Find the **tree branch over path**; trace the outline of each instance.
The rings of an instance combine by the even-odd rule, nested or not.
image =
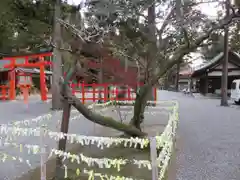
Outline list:
[[[91,111],[91,110],[84,106],[78,98],[72,94],[70,87],[67,84],[66,80],[61,79],[60,83],[65,91],[66,92],[62,91],[62,96],[80,112],[81,114],[92,122],[124,132],[129,135],[134,136],[144,136],[148,135],[140,130],[140,123],[137,125],[131,122],[137,122],[142,111],[144,102],[146,101],[146,95],[151,89],[158,81],[162,77],[166,74],[168,70],[172,68],[175,64],[179,63],[185,55],[193,51],[197,48],[202,45],[205,40],[208,39],[212,32],[216,30],[221,29],[225,26],[231,23],[233,19],[240,17],[233,12],[227,19],[223,19],[219,24],[212,24],[210,29],[209,29],[202,35],[189,42],[187,31],[184,28],[182,32],[184,35],[184,37],[179,36],[185,41],[174,40],[178,38],[172,37],[173,39],[169,45],[174,47],[167,47],[169,49],[169,53],[164,53],[164,49],[166,49],[166,47],[161,47],[157,49],[154,53],[160,52],[165,60],[160,62],[160,67],[154,75],[140,90],[137,94],[134,107],[134,115],[129,125],[119,122],[110,117],[106,117]],[[72,44],[73,52],[77,55],[79,55],[86,52],[92,56],[97,58],[104,57],[104,52],[106,55],[108,51],[104,51],[103,45],[96,42],[89,42],[82,36],[80,31],[73,25],[67,23],[67,22],[60,20],[60,22],[65,29],[75,38]],[[168,20],[172,18],[174,11],[177,7],[173,7],[165,19],[158,33],[159,36],[162,37],[164,31],[169,24]],[[149,39],[142,43],[153,43]],[[78,64],[76,69],[76,71],[79,72]],[[162,39],[161,41],[162,45],[163,43]],[[138,47],[144,47],[143,45]],[[124,56],[124,50],[122,56]],[[136,50],[135,53],[139,53]],[[140,53],[139,57],[142,55]]]
[[[159,30],[158,31],[158,35],[160,39],[161,42],[162,40],[162,36],[164,31],[167,26],[170,19],[173,14],[175,9],[177,8],[175,7],[173,7],[168,14],[162,24]]]
[[[103,126],[113,128],[117,130],[125,133],[131,136],[136,136],[143,137],[147,135],[146,133],[142,132],[138,129],[130,125],[123,123],[119,122],[115,120],[111,117],[105,116],[103,116],[92,111],[82,104],[82,103],[76,96],[72,95],[70,88],[65,84],[63,79],[61,79],[60,82],[61,87],[65,86],[66,94],[62,94],[63,98],[68,100],[68,104],[69,103],[75,107],[84,117],[93,122]]]
[[[152,85],[156,84],[161,77],[171,68],[180,61],[182,60],[183,56],[193,51],[197,48],[202,44],[204,40],[208,39],[212,32],[216,31],[216,30],[224,28],[224,26],[228,25],[229,24],[234,20],[237,18],[240,18],[240,15],[238,14],[232,13],[227,19],[223,19],[219,24],[215,25],[203,35],[197,38],[195,41],[188,44],[188,41],[186,44],[182,45],[178,48],[177,48],[172,57],[165,64],[163,68],[158,72],[156,76],[150,84]]]
[[[101,115],[92,111],[85,106],[75,95],[73,95],[71,90],[69,86],[68,85],[70,79],[74,77],[77,73],[79,71],[81,71],[81,68],[78,62],[79,61],[76,61],[74,66],[71,68],[65,78],[66,79],[61,78],[59,82],[62,88],[61,91],[63,98],[67,100],[69,104],[73,105],[84,117],[93,122],[106,127],[110,127],[123,132],[131,136],[136,136],[143,137],[147,135],[147,134],[132,126],[124,123],[119,122],[111,117]]]
[[[193,42],[192,41],[189,45],[188,41],[186,44],[180,45],[180,47],[176,49],[171,58],[164,63],[153,79],[142,88],[141,89],[139,93],[139,95],[144,97],[148,92],[149,89],[151,89],[151,87],[155,85],[162,76],[167,73],[167,71],[173,67],[176,64],[181,61],[182,61],[182,58],[187,54],[193,51],[202,44],[204,40],[208,39],[212,32],[216,31],[216,30],[224,28],[224,26],[228,25],[229,24],[234,20],[237,18],[240,18],[240,15],[238,14],[232,13],[227,19],[223,19],[219,24],[215,25],[203,35],[199,37]],[[140,102],[139,101],[139,106],[141,106]],[[137,103],[138,102],[134,103],[137,104]]]

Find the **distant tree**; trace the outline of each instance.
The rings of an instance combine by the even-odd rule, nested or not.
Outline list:
[[[184,56],[194,51],[198,48],[206,45],[207,41],[211,35],[220,29],[231,23],[233,18],[239,16],[233,12],[229,17],[222,19],[222,17],[213,21],[202,15],[201,11],[194,9],[198,1],[185,1],[183,5],[183,15],[184,19],[181,23],[177,20],[176,5],[176,1],[154,1],[136,0],[132,1],[128,0],[111,1],[105,0],[93,0],[88,12],[93,14],[85,21],[94,20],[97,31],[102,31],[106,25],[113,25],[116,30],[108,31],[107,36],[99,41],[88,38],[84,32],[85,29],[79,30],[75,25],[62,21],[61,22],[67,31],[77,37],[79,50],[78,52],[74,51],[74,54],[81,54],[86,48],[96,57],[101,57],[102,54],[97,51],[92,47],[106,47],[111,50],[111,54],[117,57],[139,62],[145,71],[147,79],[137,93],[134,108],[134,114],[129,125],[119,123],[110,117],[104,117],[88,110],[77,98],[72,95],[70,89],[66,93],[62,92],[63,97],[66,99],[88,119],[97,123],[123,131],[131,135],[142,135],[140,126],[143,120],[142,116],[147,102],[147,97],[153,86],[172,68],[182,60]],[[160,9],[155,9],[156,14],[152,13],[155,6],[162,7],[166,7],[167,10]],[[161,26],[156,29],[156,22],[161,22]],[[100,15],[104,18],[100,19],[102,24],[98,24],[98,20]],[[63,86],[66,87],[67,79],[64,80]],[[111,21],[105,24],[101,21]],[[75,50],[77,44],[72,48]],[[77,71],[76,65],[74,72]],[[144,14],[147,10],[148,14]]]
[[[240,53],[240,23],[238,22],[239,23],[235,23],[229,33],[230,33],[229,37],[230,41],[230,49],[238,53]]]
[[[223,52],[224,46],[223,48],[224,41],[224,37],[220,32],[218,33],[213,33],[208,40],[208,43],[211,45],[207,45],[201,48],[201,52],[203,55],[206,61],[207,60],[211,60],[220,53]]]
[[[27,51],[38,52],[42,49],[51,49],[52,47],[46,44],[46,40],[49,40],[52,36],[53,29],[54,9],[54,4],[55,0],[34,0],[36,1],[28,0],[2,0],[0,3],[0,28],[1,32],[0,37],[0,51],[7,54],[11,54],[13,49],[29,49]],[[61,16],[62,19],[66,19],[68,17],[70,12],[75,11],[76,7],[63,2],[61,8],[62,11]]]

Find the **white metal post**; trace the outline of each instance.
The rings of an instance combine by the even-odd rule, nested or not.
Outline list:
[[[150,153],[151,157],[152,171],[152,180],[158,180],[158,172],[157,157],[157,142],[155,137],[150,137]]]
[[[47,158],[46,153],[46,147],[44,143],[45,132],[45,128],[43,127],[41,127],[40,134],[41,132],[40,136],[40,140],[41,156],[41,180],[47,180],[46,177],[46,159],[47,161],[46,156]]]

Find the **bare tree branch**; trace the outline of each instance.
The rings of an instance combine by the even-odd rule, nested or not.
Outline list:
[[[159,30],[158,29],[158,34],[159,38],[163,39],[162,38],[162,35],[169,22],[169,20],[173,14],[175,9],[177,8],[175,7],[173,7],[168,14],[162,24]]]
[[[137,58],[134,58],[128,55],[126,55],[128,54],[123,52],[119,50],[117,52],[113,52],[113,56],[115,54],[116,55],[120,55],[124,57],[132,60],[136,62],[138,62],[141,67],[142,68],[146,68],[142,62]]]
[[[72,33],[79,38],[82,42],[83,44],[85,41],[84,39],[81,35],[81,31],[79,31],[76,27],[75,29],[74,25],[72,25],[69,23],[63,20],[58,18],[57,21],[68,30],[70,30],[71,34]]]
[[[186,44],[180,46],[173,54],[172,59],[171,57],[167,63],[165,63],[165,64],[157,74],[155,78],[152,80],[150,84],[152,85],[156,84],[161,77],[171,68],[180,61],[182,60],[183,56],[191,52],[202,44],[204,40],[208,39],[211,33],[219,29],[221,29],[232,22],[232,20],[240,17],[240,15],[238,15],[233,13],[227,18],[222,20],[219,24],[215,25],[203,35],[199,37],[192,43],[190,45]]]
[[[94,112],[93,112],[82,104],[81,102],[76,96],[72,95],[72,93],[70,89],[64,82],[63,78],[60,79],[60,84],[61,86],[65,86],[66,90],[62,95],[65,99],[67,99],[69,103],[73,105],[81,114],[89,120],[93,122],[106,127],[110,127],[120,131],[124,132],[129,135],[134,136],[138,136],[142,137],[147,135],[146,133],[142,132],[136,128],[130,125],[128,125],[124,123],[119,122],[110,117],[103,116]]]

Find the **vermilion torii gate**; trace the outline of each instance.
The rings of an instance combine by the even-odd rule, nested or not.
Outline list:
[[[24,56],[6,57],[3,59],[10,61],[10,64],[5,65],[4,68],[8,68],[10,69],[9,74],[9,99],[11,100],[15,100],[16,98],[16,73],[15,68],[19,67],[28,68],[39,68],[40,70],[40,83],[41,97],[42,101],[46,101],[47,99],[47,92],[45,78],[45,66],[48,66],[52,64],[52,62],[46,61],[44,59],[45,57],[49,57],[52,56],[52,52],[48,53],[45,53],[32,55]],[[33,63],[29,62],[30,57],[31,58],[38,58],[39,60],[39,62]],[[19,59],[24,59],[24,63],[17,63],[16,60]]]

